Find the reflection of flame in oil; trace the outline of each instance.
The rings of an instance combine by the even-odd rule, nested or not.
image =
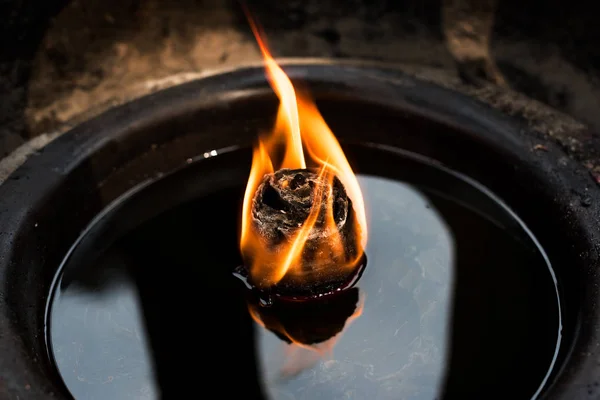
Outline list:
[[[361,245],[353,257],[338,257],[342,260],[336,268],[354,268],[362,257],[367,238],[367,227],[363,197],[357,180],[337,140],[322,117],[314,103],[306,93],[297,92],[288,77],[275,61],[268,50],[259,27],[248,13],[249,21],[263,56],[268,79],[280,101],[275,125],[271,132],[262,135],[254,149],[251,170],[244,197],[241,227],[240,247],[245,260],[251,260],[250,272],[255,280],[271,285],[278,283],[287,274],[299,273],[300,259],[307,239],[316,222],[322,202],[326,202],[325,231],[330,232],[329,239],[317,253],[317,256],[344,255],[344,247],[333,216],[333,194],[331,190],[323,193],[323,188],[316,187],[313,196],[313,202],[309,215],[290,241],[274,249],[269,249],[252,227],[252,200],[264,176],[282,168],[297,169],[314,168],[331,183],[336,176],[344,186],[352,202],[357,221],[355,225],[357,242]],[[282,148],[282,162],[275,164],[275,158]],[[305,159],[305,151],[309,157]]]
[[[330,306],[331,319],[343,319],[341,326],[327,326],[318,322],[313,327],[302,324],[301,332],[294,332],[291,327],[287,327],[284,320],[268,314],[269,309],[256,304],[248,303],[249,314],[262,327],[272,332],[286,343],[284,363],[280,370],[280,378],[287,378],[291,377],[314,365],[318,361],[332,356],[334,346],[354,320],[362,314],[364,306],[364,295],[359,297],[357,304],[352,296],[354,294],[358,297],[358,289],[351,289],[346,294],[346,298],[333,305],[325,304],[315,305],[322,311]],[[353,307],[352,312],[344,315],[345,309],[349,306]],[[294,311],[287,313],[283,309],[284,316],[288,316]],[[327,332],[328,328],[332,330],[329,336]],[[311,330],[315,330],[314,335],[310,335]],[[326,310],[321,316],[328,314]]]

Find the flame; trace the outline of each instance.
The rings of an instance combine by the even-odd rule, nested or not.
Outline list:
[[[290,240],[276,249],[268,249],[252,228],[252,199],[265,175],[284,168],[297,169],[313,168],[331,184],[336,176],[344,186],[353,206],[357,221],[355,234],[361,246],[355,257],[340,264],[338,268],[354,267],[362,256],[367,240],[367,225],[364,202],[360,187],[339,143],[308,94],[295,89],[290,79],[270,54],[260,28],[248,13],[247,15],[252,29],[263,56],[267,78],[270,84],[280,101],[275,124],[271,132],[261,135],[254,149],[251,170],[244,197],[241,228],[240,247],[245,259],[251,260],[250,274],[265,285],[274,285],[290,273],[300,274],[299,262],[304,246],[317,219],[322,202],[327,202],[325,230],[332,233],[330,238],[317,253],[330,256],[343,254],[344,248],[333,215],[333,194],[330,188],[325,194],[322,186],[316,185],[311,209],[307,218]],[[283,159],[276,164],[275,160],[283,147]]]

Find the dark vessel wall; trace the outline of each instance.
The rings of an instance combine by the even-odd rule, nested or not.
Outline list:
[[[600,124],[600,91],[598,80],[600,56],[596,46],[600,33],[593,2],[543,0],[415,0],[279,1],[253,0],[248,4],[265,26],[275,53],[281,56],[317,56],[363,58],[415,65],[417,73],[427,67],[450,72],[444,79],[457,79],[476,86],[488,81],[508,86],[588,123],[596,131]],[[154,0],[64,1],[3,0],[0,5],[2,43],[0,52],[0,159],[32,137],[87,117],[95,111],[152,89],[190,79],[190,74],[258,58],[238,2],[211,0],[175,0],[167,2]]]

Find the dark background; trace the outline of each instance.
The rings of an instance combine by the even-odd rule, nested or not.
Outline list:
[[[256,0],[248,2],[250,8],[264,25],[275,56],[316,56],[371,59],[411,65],[416,72],[427,69],[442,70],[469,85],[493,84],[514,89],[570,115],[589,125],[595,132],[600,125],[599,50],[600,26],[597,22],[594,2],[547,0],[421,0],[347,0],[301,0],[279,1]],[[61,130],[110,106],[145,93],[186,80],[203,71],[258,60],[258,54],[238,3],[234,1],[202,0],[139,0],[67,1],[1,0],[0,5],[2,43],[0,49],[0,159],[35,135]]]

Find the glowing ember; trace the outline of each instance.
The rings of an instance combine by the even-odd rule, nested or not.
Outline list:
[[[285,282],[296,284],[305,281],[310,284],[331,280],[340,281],[354,273],[362,258],[367,239],[367,227],[363,197],[357,180],[336,138],[307,94],[296,91],[289,78],[270,55],[257,24],[249,17],[250,22],[265,61],[267,77],[280,102],[275,125],[271,132],[261,135],[254,150],[251,170],[244,197],[240,245],[242,254],[254,285],[263,289]],[[270,202],[270,217],[260,211],[260,205]]]

